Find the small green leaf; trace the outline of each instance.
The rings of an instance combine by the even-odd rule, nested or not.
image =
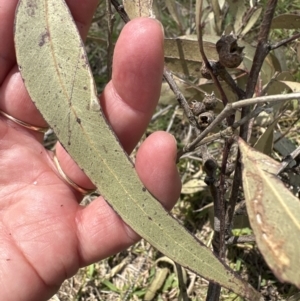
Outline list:
[[[117,293],[120,293],[120,291],[113,283],[106,279],[105,279],[101,281],[102,284],[106,286],[109,290]]]
[[[89,264],[88,271],[88,277],[91,278],[93,277],[95,270],[95,264],[91,264],[90,266]]]

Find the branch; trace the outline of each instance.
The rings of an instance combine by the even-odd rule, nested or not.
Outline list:
[[[239,87],[238,86],[226,69],[226,68],[221,65],[221,64],[217,62],[216,65],[220,65],[216,68],[218,68],[218,75],[226,82],[233,92],[237,95],[239,100],[245,98],[245,92]]]
[[[243,243],[252,243],[256,241],[254,235],[245,235],[241,236],[231,236],[226,242],[227,245]]]
[[[234,131],[249,120],[258,116],[263,111],[267,112],[271,106],[272,105],[267,105],[269,106],[259,107],[257,108],[253,111],[247,116],[234,123],[232,126],[228,127],[224,130],[217,133],[204,138],[198,143],[194,149],[189,151],[198,151],[198,149],[201,145],[210,143],[211,142],[215,141],[218,139],[229,139],[234,135]],[[274,104],[272,106],[276,104],[274,102]]]
[[[250,71],[249,78],[246,88],[246,98],[251,98],[254,93],[256,84],[265,58],[268,54],[270,50],[270,46],[268,42],[268,38],[277,2],[277,0],[269,0],[261,23],[260,30],[258,37],[258,43],[253,60],[253,63]],[[241,127],[240,132],[240,136],[247,142],[248,130],[248,122]],[[242,118],[246,116],[250,111],[250,107],[247,107],[242,110]]]
[[[287,156],[286,157],[282,162],[280,167],[277,172],[277,175],[281,173],[300,153],[300,146],[298,147],[292,152]]]
[[[198,126],[198,124],[194,115],[189,106],[187,101],[184,96],[181,92],[173,78],[173,77],[170,71],[169,72],[165,66],[163,76],[169,85],[169,86],[175,95],[176,98],[179,104],[183,109],[189,121],[192,126],[197,128]]]
[[[199,144],[214,128],[221,123],[224,118],[231,114],[236,110],[240,108],[248,107],[254,104],[258,104],[268,102],[272,102],[285,101],[293,99],[300,99],[300,92],[297,93],[284,94],[276,95],[264,96],[255,98],[251,98],[243,100],[233,103],[229,103],[207,128],[198,136],[195,140],[188,144],[182,149],[181,154],[194,150]],[[243,118],[249,118],[249,114]],[[251,118],[253,117],[251,114]]]
[[[225,222],[222,223],[222,220],[225,221],[223,217],[224,209],[222,206],[223,204],[222,199],[224,200],[216,184],[217,182],[217,174],[218,165],[214,159],[209,153],[206,145],[201,145],[201,151],[203,162],[203,168],[206,174],[205,181],[209,188],[213,199],[214,205],[214,233],[212,243],[214,253],[220,258],[224,260],[225,254],[225,243],[224,228]],[[217,283],[210,281],[209,284],[207,294],[206,301],[210,301],[219,300],[221,286]]]
[[[123,5],[120,5],[117,0],[111,0],[112,5],[115,7],[116,11],[117,11],[124,22],[124,23],[128,23],[130,20],[130,19],[125,10],[124,9]]]
[[[272,50],[276,49],[293,41],[299,38],[300,38],[300,33],[294,35],[293,36],[282,40],[270,46],[270,50]]]
[[[267,4],[265,12],[261,24],[260,31],[258,37],[258,44],[255,53],[246,88],[246,98],[251,98],[254,94],[260,72],[265,58],[270,50],[270,46],[268,42],[268,38],[277,2],[277,0],[269,0]],[[238,198],[238,195],[241,184],[242,174],[240,156],[240,151],[238,151],[234,176],[230,199],[229,200],[226,215],[226,228],[229,229],[232,223],[235,205]],[[249,121],[240,127],[240,136],[246,141],[248,141]],[[242,109],[241,118],[246,117],[251,112],[251,107],[247,106]]]
[[[108,80],[112,79],[111,78],[112,72],[112,67],[113,51],[114,47],[112,38],[113,32],[114,21],[114,17],[112,14],[111,8],[111,4],[110,0],[106,0],[106,7],[107,25],[108,23],[107,30],[107,58],[108,56],[107,63],[107,68]]]

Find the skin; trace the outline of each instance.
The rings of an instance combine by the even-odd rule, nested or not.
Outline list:
[[[140,239],[136,233],[128,227],[106,202],[100,196],[87,207],[79,206],[82,196],[60,178],[53,162],[53,154],[42,147],[43,135],[22,127],[0,115],[0,296],[0,300],[31,300],[46,300],[56,293],[63,281],[76,273],[79,268],[107,257],[128,247]],[[163,68],[163,34],[161,26],[157,21],[148,19],[136,19],[125,26],[116,45],[114,57],[112,80],[108,83],[99,100],[107,117],[126,151],[130,153],[145,130],[159,98]],[[48,126],[31,101],[24,86],[16,64],[13,40],[14,13],[18,0],[0,0],[0,109],[14,117],[37,126]],[[176,143],[172,136],[163,132],[157,132],[148,137],[139,149],[136,160],[136,170],[143,183],[158,200],[169,210],[174,204],[180,193],[180,179],[175,165],[176,151]],[[85,38],[98,0],[68,0],[67,2],[83,38]],[[67,175],[79,185],[90,189],[93,185],[58,143],[56,152],[61,165]]]

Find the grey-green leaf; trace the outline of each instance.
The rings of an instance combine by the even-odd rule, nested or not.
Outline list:
[[[187,76],[201,77],[200,69],[202,62],[202,58],[199,49],[199,44],[195,35],[177,37],[176,39],[165,39],[165,44],[164,48],[165,52],[165,60],[168,68],[173,72],[183,74]],[[218,54],[216,50],[216,44],[219,39],[217,36],[205,35],[202,37],[204,50],[206,55],[209,60],[218,60]],[[238,41],[239,46],[245,47],[245,56],[243,62],[236,70],[240,70],[249,71],[251,68],[255,51],[255,48],[243,41]],[[261,74],[263,83],[268,83],[275,73],[275,69],[270,55],[268,55],[265,60],[262,67]]]
[[[158,201],[153,198],[140,181],[131,162],[119,143],[111,128],[105,118],[99,105],[95,90],[95,86],[83,45],[73,19],[67,6],[63,0],[21,0],[17,9],[15,25],[15,42],[17,59],[21,73],[30,96],[46,120],[56,133],[58,138],[70,155],[85,172],[98,188],[103,196],[128,225],[160,251],[179,263],[207,279],[214,281],[244,297],[254,301],[258,300],[260,296],[250,285],[243,281],[231,270],[215,257],[212,252],[191,235],[173,218],[166,212]]]

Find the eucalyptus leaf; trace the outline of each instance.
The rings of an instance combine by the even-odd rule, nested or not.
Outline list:
[[[252,15],[246,25],[242,31],[240,36],[243,36],[247,34],[253,27],[259,18],[260,16],[262,11],[262,7],[259,7]]]
[[[261,296],[251,285],[242,280],[213,254],[208,248],[185,230],[162,206],[145,188],[136,173],[132,163],[119,143],[104,115],[98,101],[96,89],[83,44],[74,21],[66,4],[63,0],[50,0],[44,1],[20,0],[16,11],[15,30],[15,43],[18,66],[29,94],[31,98],[70,155],[97,187],[103,197],[130,227],[160,251],[181,265],[197,273],[207,279],[216,282],[242,296],[252,301],[259,300]]]
[[[204,93],[202,93],[193,86],[188,83],[185,81],[175,76],[173,76],[174,80],[176,83],[178,87],[183,94],[187,100],[193,99],[197,99]],[[165,82],[162,85],[159,103],[164,105],[169,104],[178,104],[178,101],[177,101],[173,91],[170,88],[169,84]]]
[[[172,39],[165,39],[164,48],[165,56],[165,60],[166,64],[170,70],[178,74],[183,74],[186,76],[202,77],[200,71],[202,63],[202,58],[200,54],[198,42],[196,41],[194,36],[189,37],[180,38]],[[218,54],[216,50],[214,42],[207,41],[203,38],[203,46],[207,55],[209,60],[218,60]]]
[[[264,88],[264,92],[268,95],[276,95],[280,94],[284,92],[291,92],[290,88],[285,84],[281,81],[280,81],[275,78],[276,79],[272,79]]]
[[[277,28],[282,29],[296,29],[300,28],[300,18],[299,14],[283,14],[273,18],[271,25],[272,30],[273,29]]]
[[[233,25],[235,34],[236,33],[239,33],[241,30],[244,24],[244,17],[247,11],[246,2],[244,1],[240,1],[237,6],[236,9],[236,11],[234,15],[235,17],[234,25]]]
[[[299,272],[300,260],[299,253],[300,221],[300,204],[299,199],[295,197],[275,175],[269,172],[264,171],[264,167],[268,161],[272,167],[274,162],[271,158],[256,151],[250,147],[241,139],[239,139],[239,146],[242,156],[242,162],[243,170],[242,174],[244,191],[249,219],[259,248],[267,263],[277,278],[281,281],[289,282],[300,288],[300,276]],[[263,164],[260,163],[264,160]]]
[[[260,167],[260,169],[268,173],[272,174],[276,174],[281,165],[280,163],[276,161],[262,153],[251,148],[246,146],[241,150],[251,150],[255,155],[255,159],[257,163]],[[239,140],[239,142],[240,150],[244,145],[245,143],[241,140]]]
[[[299,92],[300,90],[300,83],[292,81],[281,81],[281,83],[285,84],[287,86],[291,89],[292,92]]]
[[[238,12],[240,6],[244,6],[244,1],[228,0],[227,0],[228,6],[228,10],[227,14],[229,15],[231,23],[234,23],[236,19],[237,14],[237,10]],[[241,20],[240,22],[237,23],[241,23]]]
[[[214,22],[216,33],[219,35],[221,35],[221,31],[222,21],[222,14],[220,6],[219,0],[210,0],[210,4],[213,12],[214,14]]]
[[[165,0],[165,4],[170,14],[181,30],[183,29],[181,18],[181,15],[179,14],[178,7],[178,3],[175,2],[177,1],[169,0]]]
[[[187,36],[184,36],[173,39],[165,39],[165,45],[164,47],[166,64],[171,71],[182,74],[186,76],[190,76],[201,77],[200,69],[202,64],[202,58],[199,50],[199,46],[196,35],[191,35]],[[220,37],[211,35],[204,35],[202,36],[204,50],[206,55],[209,60],[218,60],[218,54],[215,46]],[[244,51],[245,55],[243,62],[234,72],[241,70],[248,73],[251,69],[255,52],[255,48],[243,41],[238,41],[238,45],[245,47]],[[275,73],[275,69],[271,55],[268,55],[263,64],[261,72],[261,77],[264,84],[268,83]]]
[[[277,124],[278,118],[275,122],[274,120],[269,126],[268,125],[264,132],[257,140],[254,146],[254,148],[258,151],[270,156],[273,149],[274,132],[274,128]]]

